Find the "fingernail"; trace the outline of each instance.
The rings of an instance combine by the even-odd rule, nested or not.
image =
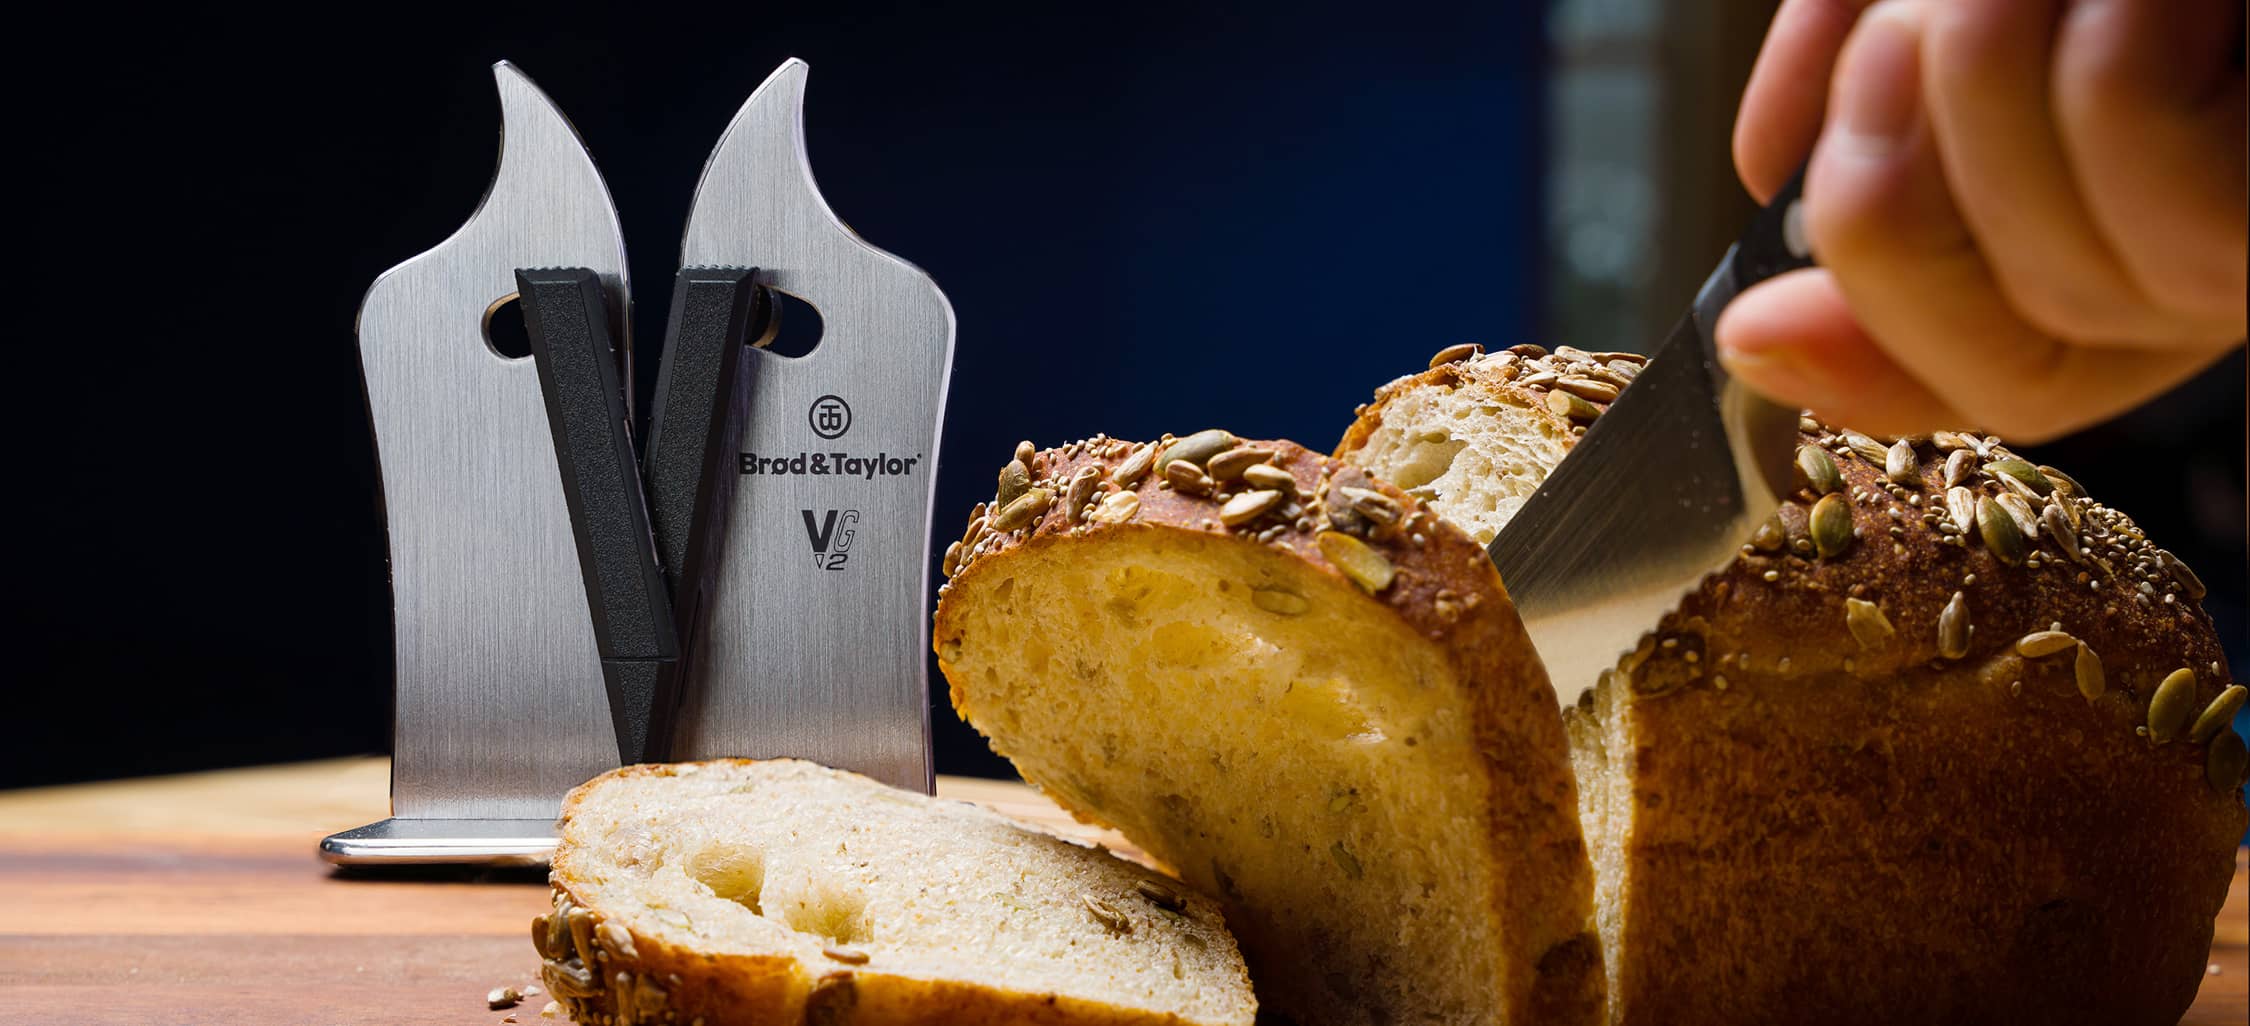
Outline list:
[[[1885,2],[1866,14],[1851,35],[1835,84],[1834,119],[1839,130],[1868,141],[1887,142],[1904,137],[1914,124],[1919,103],[1918,60],[1919,29],[1910,10]]]

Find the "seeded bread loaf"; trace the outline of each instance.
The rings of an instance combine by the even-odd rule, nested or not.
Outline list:
[[[1586,832],[1595,856],[1612,1014],[1619,1023],[2173,1023],[2195,995],[2244,824],[2244,745],[2229,725],[2246,692],[2230,678],[2195,575],[2060,471],[2028,464],[1995,440],[1961,432],[1881,441],[1804,420],[1800,488],[1731,567],[1712,577],[1568,714]],[[1336,455],[1403,487],[1484,542],[1639,369],[1640,357],[1523,347],[1488,355],[1463,346],[1381,390],[1345,436]]]
[[[1256,1009],[1238,953],[1212,902],[1108,853],[1031,831],[977,807],[895,790],[862,777],[796,760],[712,762],[628,767],[603,774],[572,792],[563,806],[560,844],[552,861],[553,912],[532,924],[544,982],[569,1016],[586,1026],[965,1023],[1148,1026],[1249,1026]]]
[[[1397,490],[1292,443],[1244,441],[1216,429],[1142,446],[1102,437],[1039,453],[1026,442],[1003,471],[994,503],[977,508],[965,537],[947,550],[934,641],[955,708],[1031,781],[1082,818],[1114,826],[1225,906],[1265,1005],[1303,1024],[1596,1023],[1602,1019],[1600,954],[1561,718],[1542,670],[1483,549]]]

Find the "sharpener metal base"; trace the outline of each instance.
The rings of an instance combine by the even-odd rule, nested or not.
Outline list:
[[[322,860],[334,865],[394,865],[473,864],[509,866],[546,865],[557,843],[553,820],[443,819],[391,818],[329,836],[319,845]]]

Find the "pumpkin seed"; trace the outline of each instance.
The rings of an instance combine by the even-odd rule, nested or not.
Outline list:
[[[1086,465],[1076,472],[1069,482],[1066,494],[1066,515],[1073,523],[1083,519],[1088,505],[1092,500],[1101,475],[1099,468]]]
[[[2001,494],[1993,500],[2008,514],[2027,541],[2036,541],[2039,531],[2039,519],[2029,504],[2022,496],[2014,494]]]
[[[1842,490],[1844,485],[1840,472],[1833,459],[1827,451],[1812,445],[1801,445],[1796,452],[1796,463],[1815,495],[1825,495]]]
[[[1160,473],[1167,471],[1173,462],[1182,461],[1196,465],[1199,470],[1205,461],[1240,444],[1240,440],[1225,430],[1216,428],[1202,430],[1175,441],[1158,456],[1154,469]]]
[[[870,954],[857,949],[837,946],[824,946],[822,952],[825,957],[838,962],[855,965],[864,964],[870,961]]]
[[[2067,633],[2056,630],[2031,632],[2016,641],[2015,649],[2018,654],[2027,658],[2040,658],[2059,653],[2072,648],[2078,644],[2077,640]]]
[[[1082,896],[1082,901],[1091,918],[1112,932],[1120,935],[1132,933],[1132,923],[1118,909],[1106,902],[1089,894]]]
[[[1462,343],[1443,348],[1431,357],[1427,367],[1434,368],[1442,365],[1470,359],[1483,354],[1484,350],[1480,343]]]
[[[1090,518],[1096,522],[1108,524],[1122,523],[1131,520],[1137,513],[1140,503],[1137,493],[1130,491],[1119,491],[1110,494],[1098,503]]]
[[[1547,394],[1546,404],[1551,413],[1568,419],[1576,423],[1590,422],[1599,416],[1601,410],[1585,399],[1573,393],[1558,389]]]
[[[1153,880],[1143,879],[1136,883],[1135,891],[1161,909],[1171,912],[1179,912],[1184,908],[1185,900],[1179,893]]]
[[[1814,505],[1809,518],[1809,532],[1816,550],[1822,558],[1838,556],[1849,548],[1853,539],[1852,518],[1848,502],[1842,494],[1828,494]]]
[[[1895,634],[1895,630],[1885,614],[1874,603],[1855,598],[1846,598],[1846,625],[1862,649],[1874,649],[1886,644]]]
[[[1294,592],[1277,588],[1252,589],[1252,604],[1262,610],[1284,616],[1298,616],[1309,610],[1309,601]]]
[[[1963,448],[1954,450],[1947,458],[1944,473],[1945,484],[1949,487],[1960,485],[1975,474],[1975,456],[1971,450]]]
[[[2230,729],[2214,737],[2207,748],[2205,770],[2207,782],[2217,791],[2230,792],[2240,789],[2246,769],[2250,769],[2250,750],[2246,750],[2243,739]]]
[[[2070,496],[2082,498],[2088,497],[2086,491],[2078,481],[2059,469],[2046,465],[2039,465],[2036,469],[2058,490]]]
[[[2028,553],[2027,542],[2011,516],[1989,496],[1982,496],[1977,499],[1975,522],[1985,547],[2004,563],[2011,566],[2020,566]]]
[[[1338,489],[1352,510],[1369,521],[1380,526],[1386,526],[1397,523],[1404,512],[1398,503],[1378,491],[1347,486]]]
[[[998,486],[994,504],[994,508],[1005,508],[1028,489],[1030,485],[1030,475],[1027,464],[1021,460],[1012,460],[1002,468],[998,478]]]
[[[1335,531],[1322,531],[1316,537],[1316,543],[1324,558],[1356,584],[1371,594],[1381,592],[1392,583],[1396,571],[1387,557],[1353,536]]]
[[[1969,615],[1963,592],[1956,591],[1941,612],[1938,621],[1938,647],[1941,658],[1958,659],[1967,655],[1971,635]]]
[[[1027,525],[1045,512],[1052,500],[1052,492],[1045,488],[1035,487],[1026,490],[1013,501],[1008,503],[992,521],[991,526],[994,531],[1005,533]]]
[[[2195,698],[2196,678],[2192,669],[2182,668],[2172,672],[2160,683],[2151,696],[2147,716],[2147,725],[2150,739],[2157,744],[2168,743],[2178,737],[2189,725],[2196,712],[2193,703]]]
[[[1847,430],[1841,433],[1841,438],[1852,451],[1871,464],[1882,467],[1887,462],[1888,448],[1865,434],[1854,431]]]
[[[1214,480],[1228,482],[1238,479],[1249,466],[1268,462],[1277,455],[1271,450],[1249,447],[1243,447],[1225,451],[1210,458],[1206,463],[1206,471]]]
[[[1276,490],[1252,490],[1242,492],[1227,501],[1221,508],[1220,515],[1221,522],[1229,527],[1236,527],[1255,521],[1281,502],[1282,494]]]
[[[1134,485],[1152,469],[1157,447],[1151,442],[1136,448],[1118,467],[1115,473],[1115,478],[1121,487],[1130,487]]]
[[[1334,861],[1349,879],[1356,880],[1362,879],[1364,874],[1363,867],[1354,855],[1340,840],[1331,844],[1330,853]]]
[[[1786,543],[1786,530],[1779,517],[1777,512],[1761,524],[1754,532],[1750,540],[1753,547],[1760,551],[1769,553],[1779,551]]]
[[[2192,600],[2201,602],[2207,593],[2206,586],[2194,572],[2181,560],[2167,550],[2158,549],[2157,556],[2160,564],[2164,566],[2180,584]]]
[[[1028,467],[1034,460],[1038,451],[1036,446],[1030,440],[1023,440],[1018,443],[1013,452],[1013,458],[1017,461],[1023,463]]]
[[[1961,486],[1949,487],[1946,493],[1948,515],[1956,530],[1965,535],[1972,533],[1976,527],[1977,496],[1971,489]]]
[[[1285,470],[1268,464],[1259,463],[1245,468],[1240,475],[1243,482],[1258,488],[1275,489],[1287,494],[1294,494],[1296,490],[1295,477]]]
[[[2199,744],[2207,742],[2221,730],[2227,728],[2250,697],[2250,690],[2241,685],[2233,685],[2220,692],[2196,719],[2189,731],[2190,741]]]
[[[2042,497],[2050,493],[2055,487],[2036,467],[2020,459],[2009,457],[1986,464],[1984,469],[2021,482]]]
[[[1162,477],[1174,490],[1184,494],[1199,495],[1209,494],[1214,484],[1200,466],[1187,460],[1176,460],[1162,470]]]
[[[1619,388],[1609,383],[1586,377],[1574,376],[1567,376],[1558,380],[1554,386],[1557,390],[1564,391],[1591,401],[1607,403],[1615,400],[1619,394]]]
[[[2093,649],[2084,642],[2079,642],[2074,663],[2075,682],[2080,693],[2089,701],[2096,699],[2106,690],[2106,679],[2101,661]]]
[[[1918,459],[1911,443],[1903,438],[1893,444],[1887,451],[1884,465],[1886,476],[1895,483],[1910,486],[1918,486],[1920,482]]]

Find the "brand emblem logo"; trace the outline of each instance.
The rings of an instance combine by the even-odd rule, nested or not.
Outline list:
[[[800,509],[801,516],[816,569],[841,570],[847,565],[851,547],[855,537],[855,525],[860,521],[860,512],[855,509],[821,511],[818,516],[813,509]]]
[[[850,407],[841,397],[831,394],[817,398],[808,410],[808,425],[822,439],[836,439],[845,434],[851,426],[852,414]]]

